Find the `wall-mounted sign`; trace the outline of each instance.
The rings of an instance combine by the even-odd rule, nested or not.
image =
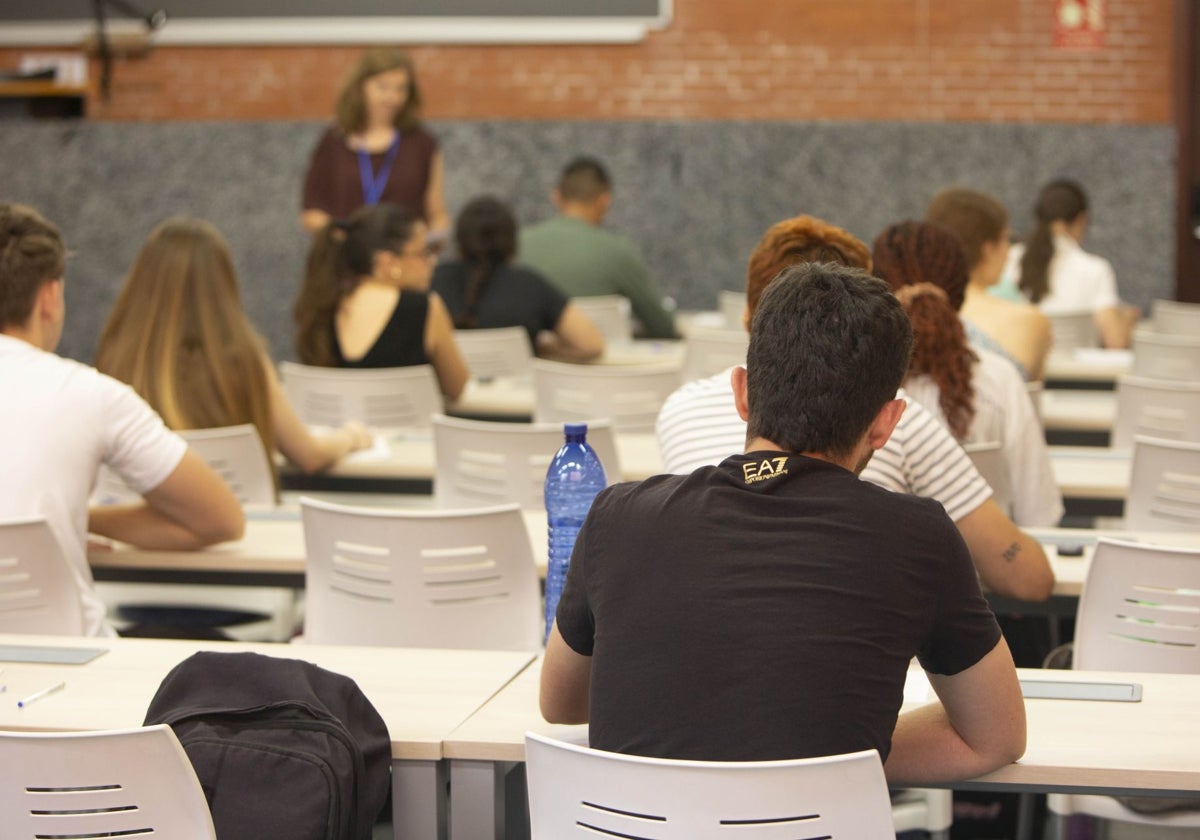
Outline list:
[[[1103,48],[1106,24],[1105,5],[1104,0],[1054,0],[1053,46],[1057,48],[1079,50],[1094,50]]]

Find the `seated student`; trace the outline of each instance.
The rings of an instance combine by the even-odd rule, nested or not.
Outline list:
[[[894,396],[905,374],[912,334],[903,310],[884,284],[860,271],[832,264],[808,263],[787,269],[767,288],[752,322],[747,368],[735,368],[732,383],[738,414],[749,422],[745,452],[685,476],[661,476],[607,488],[597,497],[579,535],[545,654],[540,695],[542,713],[550,722],[588,723],[591,747],[621,753],[678,759],[743,761],[799,758],[877,749],[891,784],[944,782],[976,776],[1017,760],[1025,749],[1025,710],[1012,659],[978,584],[966,547],[937,501],[889,492],[857,478],[857,473],[885,442],[906,406]],[[941,702],[898,716],[909,662],[917,656]]]
[[[452,319],[439,295],[428,292],[435,250],[427,243],[427,226],[405,208],[380,203],[356,211],[345,221],[330,222],[316,234],[309,255],[304,285],[295,306],[297,355],[304,364],[340,367],[377,368],[432,364],[443,395],[450,400],[458,399],[470,374],[454,340]]]
[[[0,457],[6,478],[0,482],[0,518],[45,517],[77,574],[83,601],[86,632],[90,635],[112,634],[105,622],[104,606],[94,591],[86,554],[87,532],[149,548],[190,549],[241,537],[245,519],[238,501],[219,476],[175,435],[131,388],[87,366],[54,355],[64,324],[65,251],[60,231],[30,207],[0,203],[0,382],[4,382],[5,408],[0,414]],[[88,509],[88,499],[101,464],[111,467],[144,496],[144,503]]]
[[[957,313],[963,302],[968,274],[966,257],[958,236],[932,223],[908,221],[887,228],[876,238],[873,249],[873,273],[891,285],[914,323],[914,351],[905,385],[907,393],[941,420],[960,443],[999,443],[1011,482],[1013,519],[1021,527],[1054,526],[1062,518],[1063,506],[1043,432],[1024,382],[1009,361],[983,348],[970,348]]]
[[[227,244],[213,225],[199,219],[180,217],[165,220],[151,233],[131,269],[100,336],[95,365],[102,372],[128,384],[159,413],[170,428],[177,430],[200,429],[253,423],[268,454],[278,450],[307,473],[323,469],[347,453],[370,445],[371,437],[359,424],[349,424],[328,435],[311,435],[288,402],[262,340],[242,311],[236,275]]]
[[[516,221],[508,207],[496,198],[485,196],[471,200],[458,216],[455,229],[458,261],[440,263],[433,273],[433,288],[444,298],[458,329],[520,327],[526,328],[533,349],[539,354],[583,361],[600,355],[604,348],[603,336],[594,323],[561,292],[535,271],[512,263],[517,247]]]
[[[601,228],[611,204],[613,195],[609,175],[601,163],[593,158],[581,157],[571,161],[564,169],[552,199],[559,212],[558,216],[523,228],[520,233],[519,254],[523,263],[537,270],[570,297],[620,295],[629,299],[634,317],[641,323],[646,338],[676,338],[674,316],[663,307],[663,295],[651,277],[641,257],[627,238]]]
[[[934,498],[941,503],[965,540],[982,580],[993,592],[1007,597],[1032,601],[1046,600],[1053,590],[1054,578],[1041,544],[1020,531],[991,497],[990,489],[960,446],[932,414],[911,400],[892,435],[862,472],[862,478],[893,491]],[[746,434],[746,423],[738,416],[729,387],[730,370],[686,384],[666,399],[655,427],[665,472],[686,473],[704,465],[715,465],[742,448]],[[803,262],[827,262],[866,270],[870,262],[866,246],[848,232],[807,215],[781,221],[769,229],[751,254],[746,275],[747,328],[765,289],[784,268]]]
[[[1120,303],[1114,270],[1108,260],[1084,251],[1081,245],[1089,220],[1087,196],[1080,185],[1068,179],[1050,181],[1041,189],[1034,210],[1036,225],[1023,244],[1014,245],[1009,254],[1008,273],[1025,297],[1047,314],[1065,314],[1091,311],[1102,343],[1107,348],[1125,348],[1129,346],[1133,330],[1140,315],[1140,309]]]
[[[1014,362],[1025,380],[1041,380],[1044,376],[1044,365],[1051,346],[1051,327],[1049,319],[1031,304],[1000,299],[989,292],[1002,278],[1009,249],[1009,232],[1007,212],[1001,203],[987,194],[963,188],[946,188],[934,197],[926,212],[926,220],[956,233],[962,241],[969,266],[969,280],[960,316],[972,344],[997,352]]]

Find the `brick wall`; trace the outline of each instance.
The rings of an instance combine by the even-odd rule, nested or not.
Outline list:
[[[422,46],[413,48],[431,119],[530,118],[1013,121],[1096,123],[1165,123],[1171,120],[1172,0],[1109,0],[1105,49],[1095,52],[1068,52],[1051,47],[1053,0],[676,0],[672,25],[633,46]],[[329,114],[342,75],[358,56],[358,47],[179,47],[158,49],[146,58],[118,62],[111,103],[89,102],[92,117],[117,120],[237,120],[321,118]],[[0,50],[0,67],[16,64],[18,50]]]

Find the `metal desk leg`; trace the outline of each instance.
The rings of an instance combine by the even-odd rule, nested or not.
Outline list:
[[[505,775],[513,767],[513,763],[454,759],[450,761],[450,840],[483,840],[487,838],[503,839],[505,832]]]
[[[443,761],[392,759],[393,833],[395,840],[446,840],[447,832],[446,769]]]

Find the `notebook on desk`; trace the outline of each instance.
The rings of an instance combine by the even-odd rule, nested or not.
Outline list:
[[[20,663],[53,664],[86,664],[107,652],[107,648],[72,648],[49,646],[23,645],[0,645],[0,661]]]

